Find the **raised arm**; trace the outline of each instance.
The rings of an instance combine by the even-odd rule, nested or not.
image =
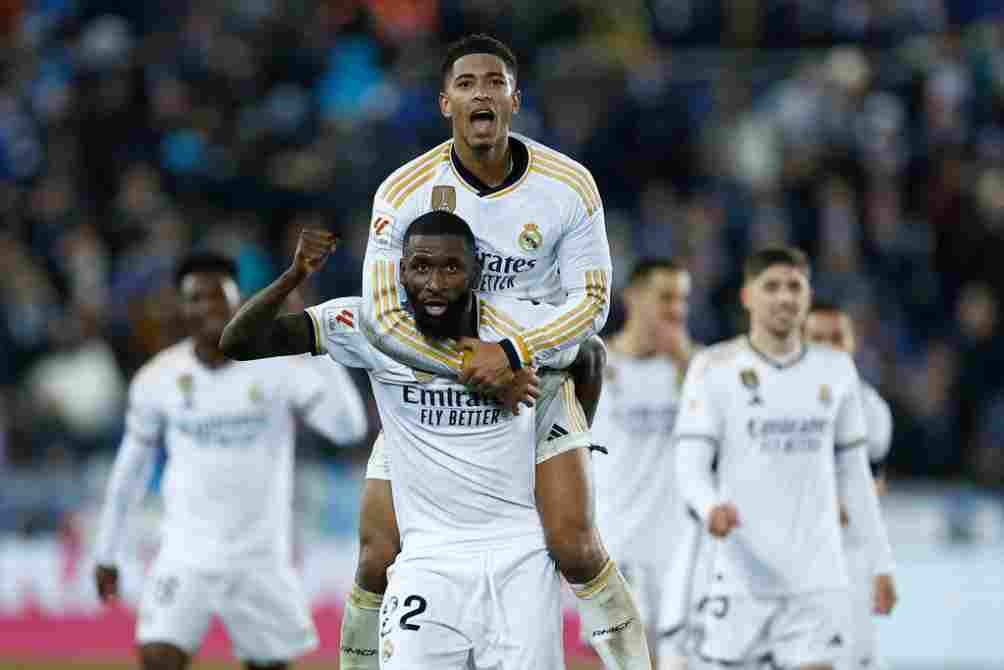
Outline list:
[[[336,245],[336,238],[332,232],[315,229],[303,229],[300,235],[292,264],[279,278],[247,300],[225,328],[219,344],[225,355],[236,360],[248,360],[313,352],[318,345],[312,322],[304,313],[279,315],[279,311],[289,294],[324,265]]]

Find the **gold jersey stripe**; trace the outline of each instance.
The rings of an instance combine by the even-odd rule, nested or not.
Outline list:
[[[513,319],[503,312],[482,299],[481,302],[481,306],[484,313],[488,314],[497,320],[501,322],[508,328],[512,335],[517,335],[521,329],[520,325],[516,323]]]
[[[401,316],[393,264],[387,261],[377,261],[373,268],[374,294],[373,298],[377,308],[377,321],[382,324],[391,335],[414,350],[442,363],[457,372],[461,369],[458,361],[436,350],[421,339],[414,327]]]
[[[598,191],[589,173],[578,168],[573,164],[540,152],[535,157],[537,165],[566,175],[578,184],[580,193],[588,194],[587,205],[597,210],[601,203]]]
[[[414,186],[416,182],[420,183],[424,182],[426,177],[434,173],[438,166],[449,159],[447,154],[442,154],[421,165],[421,169],[411,174],[408,179],[399,183],[392,189],[388,193],[385,199],[393,204],[402,202],[406,199],[407,195],[401,196],[402,193],[409,194],[414,190]],[[395,204],[395,207],[400,206]]]
[[[598,187],[590,172],[585,168],[566,158],[552,152],[543,151],[536,154],[537,158],[543,163],[559,167],[576,177],[583,187],[585,191],[590,194],[597,205],[601,205],[601,200]]]
[[[565,184],[578,194],[586,208],[588,215],[591,216],[596,210],[589,196],[581,187],[581,186],[570,177],[560,172],[553,170],[549,167],[539,163],[536,163],[530,167],[530,171],[550,178],[561,182]]]
[[[381,191],[380,196],[385,199],[390,199],[391,195],[390,192],[415,174],[429,165],[430,161],[439,157],[444,153],[449,154],[449,150],[452,140],[448,140],[440,144],[406,164],[399,174],[390,178]]]
[[[405,189],[392,203],[395,209],[400,208],[416,190],[430,181],[435,175],[438,166],[449,159],[444,158],[441,162],[434,165],[422,173],[419,174],[417,180]]]
[[[588,432],[588,423],[585,418],[584,413],[574,391],[575,387],[574,381],[569,378],[563,383],[561,388],[572,429],[575,432]]]
[[[571,339],[581,331],[583,325],[600,314],[607,300],[605,273],[597,270],[586,271],[585,296],[576,307],[555,322],[533,330],[523,336],[531,352],[535,353],[539,350],[552,347],[564,340]]]

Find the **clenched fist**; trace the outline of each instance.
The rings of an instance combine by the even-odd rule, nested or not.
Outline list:
[[[337,246],[337,238],[333,232],[314,228],[303,228],[300,233],[291,269],[302,279],[305,279],[323,267],[328,258]]]
[[[727,536],[732,530],[741,525],[737,508],[731,503],[726,502],[714,506],[709,513],[708,518],[708,528],[710,533],[716,537],[723,538]]]

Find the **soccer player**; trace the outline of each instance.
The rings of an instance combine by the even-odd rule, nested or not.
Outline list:
[[[308,348],[369,370],[384,427],[403,551],[397,558],[376,630],[383,639],[379,646],[381,667],[426,668],[510,667],[527,668],[562,667],[560,602],[557,573],[545,547],[542,525],[534,503],[535,443],[544,437],[531,412],[509,413],[502,405],[456,381],[456,377],[423,373],[393,360],[372,346],[360,330],[361,298],[341,298],[308,309],[306,315],[276,316],[286,294],[326,260],[332,241],[330,232],[303,230],[292,268],[251,300],[226,330],[227,348],[243,355],[265,356]],[[417,328],[434,337],[478,336],[490,340],[503,339],[554,316],[555,307],[474,293],[482,275],[472,231],[460,217],[442,210],[418,216],[405,233],[401,274]],[[560,368],[569,363],[576,352],[572,347],[552,361]],[[536,377],[527,367],[516,375],[532,381]]]
[[[690,598],[690,569],[674,569],[671,582],[670,569],[678,562],[690,568],[700,526],[687,516],[685,506],[676,491],[671,437],[678,410],[680,386],[694,349],[687,327],[690,275],[683,267],[668,259],[643,259],[633,268],[624,291],[626,318],[623,328],[606,341],[608,350],[604,387],[592,428],[593,438],[609,450],[595,474],[597,523],[607,547],[633,590],[641,615],[648,629],[650,650],[659,637],[659,668],[680,667],[682,654],[675,639],[683,629]],[[671,629],[665,644],[657,631],[664,628]]]
[[[306,600],[292,566],[291,529],[295,418],[299,414],[308,424],[336,442],[355,442],[366,435],[364,404],[347,373],[341,369],[338,393],[332,392],[330,378],[317,372],[318,362],[300,357],[240,364],[228,360],[218,346],[220,334],[240,303],[234,262],[225,257],[209,252],[192,255],[181,264],[176,275],[183,315],[192,336],[158,354],[138,371],[131,384],[125,434],[110,477],[98,534],[96,580],[100,597],[105,601],[118,597],[117,559],[128,511],[144,494],[159,443],[166,448],[168,458],[163,480],[164,515],[160,550],[145,580],[139,611],[137,635],[142,666],[147,670],[181,670],[198,649],[214,615],[221,618],[230,635],[236,656],[250,669],[282,669],[290,661],[316,647],[317,637]]]
[[[699,659],[711,665],[746,664],[766,655],[776,667],[827,670],[846,653],[847,632],[839,620],[846,607],[848,582],[838,520],[838,495],[868,551],[875,575],[874,608],[880,614],[890,613],[895,601],[891,557],[866,456],[867,427],[860,400],[860,381],[850,355],[832,348],[804,343],[801,330],[811,299],[808,261],[802,251],[774,246],[752,254],[745,264],[741,300],[751,319],[748,334],[697,353],[686,375],[675,433],[678,483],[688,506],[717,540],[707,606],[703,613],[704,638],[698,650]],[[717,486],[712,477],[712,463],[717,460]]]
[[[520,109],[516,59],[507,46],[485,35],[464,38],[449,49],[442,67],[441,114],[451,122],[452,138],[404,165],[388,177],[376,193],[364,267],[362,330],[374,345],[390,357],[420,371],[452,376],[475,389],[498,394],[521,368],[550,365],[550,358],[590,337],[604,325],[608,313],[611,264],[601,199],[591,174],[584,167],[556,151],[510,131],[511,119]],[[419,216],[434,209],[455,212],[471,225],[477,240],[482,273],[478,290],[552,304],[558,308],[549,321],[496,342],[431,337],[418,329],[397,278],[405,229]],[[620,573],[611,563],[593,522],[588,450],[577,439],[555,440],[537,467],[536,498],[549,549],[576,595],[583,621],[590,627],[590,639],[609,669],[646,667],[648,653],[637,644],[645,639],[625,623],[636,614]],[[362,503],[361,545],[356,587],[347,605],[342,630],[344,645],[350,649],[370,649],[376,611],[355,607],[358,601],[378,602],[399,543],[395,529],[391,488],[377,466],[369,470]],[[556,434],[586,431],[572,415],[554,422]],[[344,653],[341,660],[352,668],[374,667]],[[379,438],[374,447],[373,464],[385,463]]]
[[[867,553],[856,536],[847,527],[855,522],[842,514],[845,527],[844,546],[850,580],[851,606],[849,626],[851,630],[850,655],[839,664],[848,670],[864,668],[883,668],[878,655],[876,630],[872,616],[872,567],[869,563]],[[890,448],[893,428],[891,411],[887,403],[869,383],[861,382],[861,396],[867,428],[867,451],[876,483],[876,492],[880,497],[884,491],[883,465]],[[851,316],[836,305],[815,301],[803,329],[808,341],[832,346],[854,357],[857,341]]]

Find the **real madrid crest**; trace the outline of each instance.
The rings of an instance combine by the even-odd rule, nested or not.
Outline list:
[[[530,253],[538,251],[543,244],[543,236],[539,229],[538,225],[534,223],[529,223],[524,225],[518,236],[518,245],[524,251]]]
[[[254,404],[258,404],[262,402],[264,398],[264,394],[259,384],[255,383],[249,390],[249,400]]]
[[[742,384],[747,390],[751,392],[750,405],[756,405],[762,404],[762,399],[759,394],[759,379],[755,369],[751,368],[747,368],[740,372],[740,380]]]
[[[430,204],[431,210],[442,210],[454,212],[456,208],[456,192],[454,186],[445,185],[433,186]]]
[[[831,390],[829,386],[823,383],[820,388],[818,398],[821,404],[825,407],[829,407],[832,403],[833,399]]]

